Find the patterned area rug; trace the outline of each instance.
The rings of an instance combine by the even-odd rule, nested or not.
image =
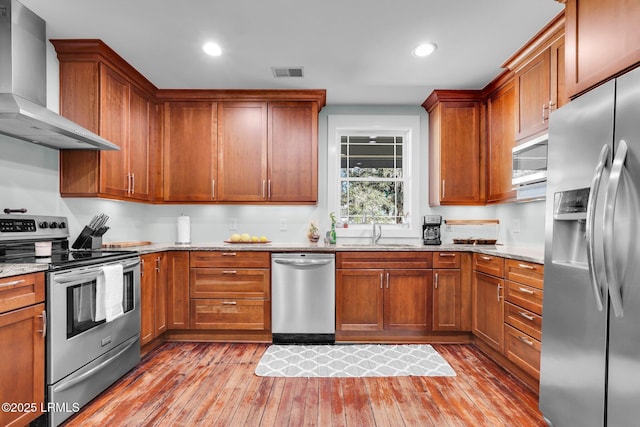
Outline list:
[[[272,345],[266,351],[255,370],[255,374],[259,376],[284,377],[375,377],[398,376],[456,376],[455,372],[447,362],[429,345],[377,345]]]

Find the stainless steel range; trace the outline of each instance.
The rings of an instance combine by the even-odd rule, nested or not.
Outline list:
[[[48,321],[46,341],[46,396],[48,413],[44,416],[48,425],[57,426],[77,411],[137,364],[140,359],[140,262],[137,253],[126,251],[69,250],[69,234],[66,217],[14,215],[0,215],[0,263],[46,263],[46,306]],[[105,291],[115,295],[119,312],[113,316],[101,314]],[[104,291],[107,279],[116,286],[116,290]],[[52,242],[50,253],[46,243],[44,252],[40,247],[42,242]]]

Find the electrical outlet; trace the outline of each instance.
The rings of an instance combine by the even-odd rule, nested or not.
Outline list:
[[[286,231],[288,229],[287,220],[285,219],[280,219],[280,231]]]
[[[231,217],[230,219],[229,217],[229,222],[228,227],[230,231],[236,231],[238,227],[237,218],[233,217]]]
[[[520,220],[518,219],[513,219],[512,222],[512,232],[515,233],[520,233]]]

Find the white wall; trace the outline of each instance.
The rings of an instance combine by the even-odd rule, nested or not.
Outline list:
[[[227,238],[232,232],[229,224],[237,222],[237,231],[266,236],[277,242],[290,243],[305,242],[307,223],[313,219],[318,220],[322,232],[327,231],[329,223],[327,205],[327,115],[383,114],[400,115],[418,115],[420,119],[421,168],[419,173],[420,209],[418,220],[428,214],[440,214],[446,219],[500,219],[500,243],[544,247],[544,202],[536,202],[482,207],[429,207],[427,190],[428,116],[421,106],[356,106],[334,105],[323,108],[319,116],[319,197],[317,206],[196,205],[155,205],[87,198],[60,198],[59,193],[59,170],[58,151],[0,135],[0,208],[27,208],[30,214],[48,214],[68,216],[71,238],[75,238],[82,228],[95,214],[103,212],[110,216],[110,229],[104,237],[105,242],[115,241],[150,240],[156,242],[173,242],[176,238],[176,217],[182,214],[191,216],[192,243],[218,242]],[[58,65],[52,46],[48,51],[48,107],[58,112]],[[520,233],[513,232],[514,221],[520,220]],[[450,241],[450,236],[443,229],[443,238]]]

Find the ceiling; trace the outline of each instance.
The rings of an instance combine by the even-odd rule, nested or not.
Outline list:
[[[159,88],[259,89],[286,88],[327,89],[327,104],[387,104],[420,105],[433,89],[480,89],[501,72],[500,65],[562,10],[563,5],[553,0],[317,0],[190,0],[182,2],[163,0],[19,0],[46,21],[48,38],[100,38]],[[304,66],[304,78],[274,78],[271,66]],[[433,41],[439,46],[434,54],[425,58],[413,57],[411,50],[422,41]],[[224,51],[221,57],[209,57],[202,52],[201,45],[207,41],[216,41]]]

